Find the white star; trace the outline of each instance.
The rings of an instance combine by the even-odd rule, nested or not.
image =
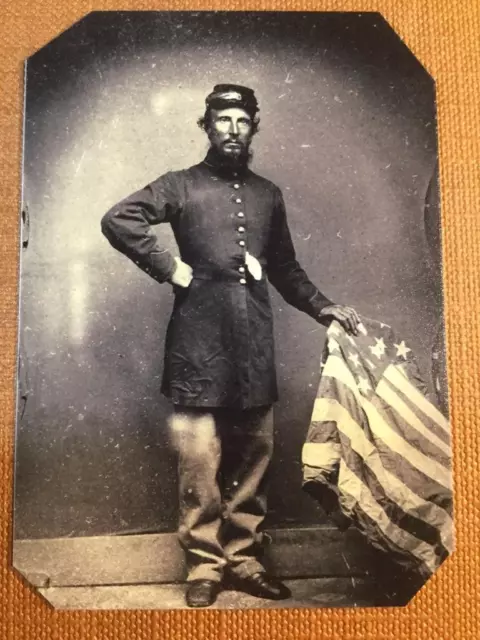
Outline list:
[[[328,342],[328,347],[329,345],[330,352],[336,351],[340,351],[340,348],[338,344],[335,340],[331,339]]]
[[[379,339],[375,338],[376,344],[373,348],[372,346],[369,347],[372,353],[378,357],[379,359],[384,355],[386,347],[383,338]]]
[[[397,352],[396,354],[397,356],[401,356],[405,359],[407,359],[407,355],[411,350],[411,349],[407,347],[404,341],[403,341],[399,344],[395,344],[393,345],[397,348]]]
[[[358,389],[363,393],[365,394],[369,392],[371,390],[371,386],[366,378],[362,377],[359,377],[358,385]]]
[[[348,357],[351,362],[357,367],[359,366],[359,356],[357,353],[353,353],[348,356]]]

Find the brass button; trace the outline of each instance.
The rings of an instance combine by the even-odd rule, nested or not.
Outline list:
[[[241,278],[239,282],[240,282],[240,284],[244,285],[246,284],[246,280],[243,278]]]
[[[245,267],[241,266],[238,269],[238,270],[240,273],[244,273],[245,271]]]
[[[238,244],[242,247],[246,246],[245,245],[245,242],[246,241],[240,240]]]
[[[240,218],[244,218],[244,213],[242,212],[238,212],[237,215]]]
[[[243,233],[245,230],[246,229],[242,226],[241,226],[239,227],[238,228],[238,232]]]
[[[233,185],[234,189],[239,189],[240,187],[241,186],[237,183],[236,183]]]
[[[237,203],[241,203],[242,202],[241,198],[236,198],[235,202]]]

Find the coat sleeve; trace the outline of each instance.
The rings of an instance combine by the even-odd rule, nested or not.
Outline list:
[[[333,304],[327,297],[323,295],[311,281],[296,259],[296,255],[288,225],[283,197],[281,193],[277,188],[275,195],[273,218],[268,250],[267,265],[267,275],[271,283],[288,303],[318,320],[318,316],[324,307]]]
[[[103,233],[113,247],[131,259],[139,267],[158,282],[163,282],[169,279],[175,269],[175,261],[170,252],[159,244],[156,236],[153,231],[152,226],[164,222],[171,222],[181,209],[181,203],[179,178],[172,173],[168,173],[119,202],[104,215],[101,221],[101,228]]]

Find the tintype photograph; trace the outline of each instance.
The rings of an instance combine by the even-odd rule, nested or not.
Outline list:
[[[66,609],[126,609],[404,606],[415,596],[453,551],[451,452],[443,311],[440,197],[434,78],[379,13],[261,12],[115,12],[92,12],[26,59],[14,507],[13,565],[54,607]]]

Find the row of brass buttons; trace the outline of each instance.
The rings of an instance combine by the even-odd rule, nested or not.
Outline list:
[[[245,226],[239,226],[236,230],[240,233],[245,233]],[[244,218],[245,216],[244,211],[237,212],[237,218]],[[245,274],[245,266],[241,266],[237,269],[241,274]],[[243,248],[246,244],[244,240],[240,239],[238,242],[239,246]],[[245,285],[247,280],[242,276],[239,281],[240,284]],[[233,188],[237,190],[240,188],[240,184],[234,182]],[[241,204],[242,202],[241,198],[237,197],[234,201],[238,204]]]

